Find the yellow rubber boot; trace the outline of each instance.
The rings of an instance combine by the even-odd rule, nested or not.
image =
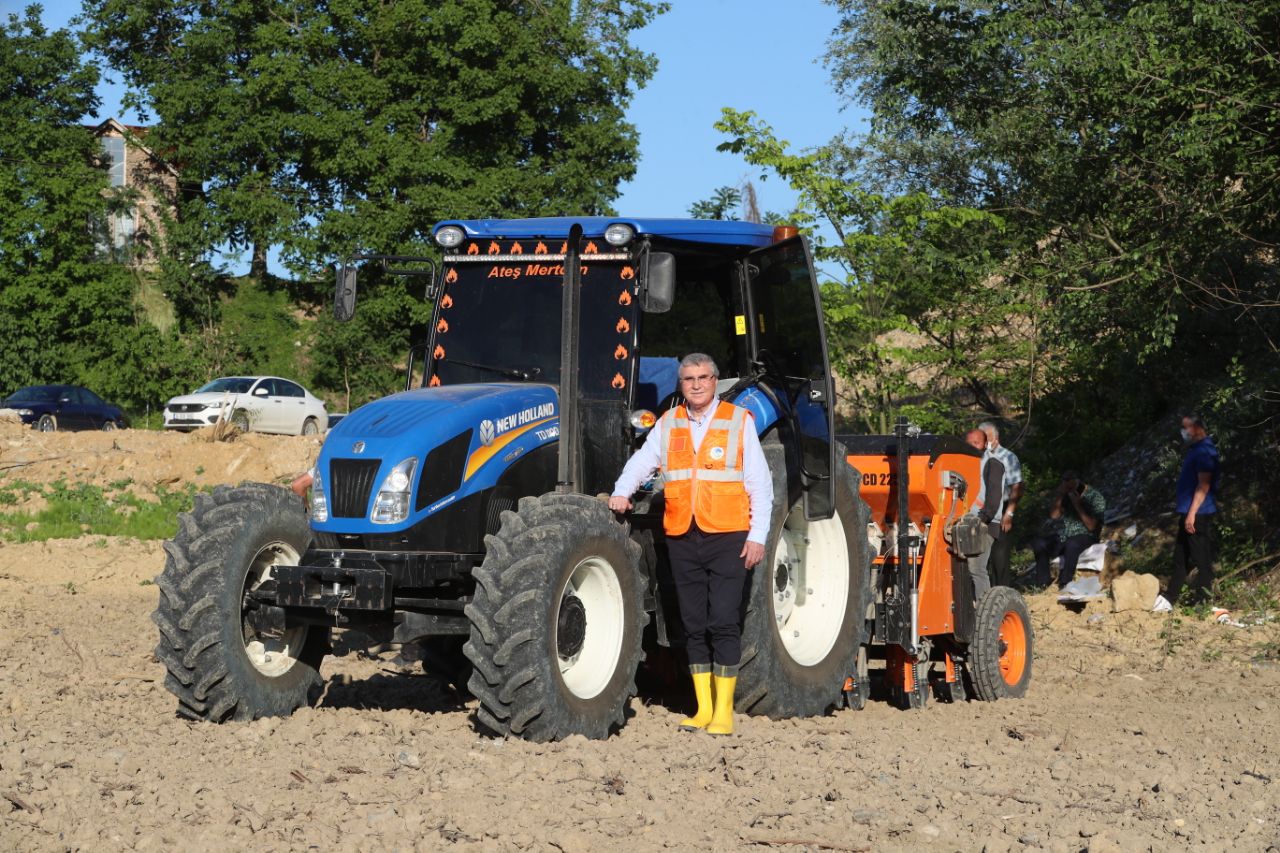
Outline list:
[[[712,719],[705,729],[709,734],[720,735],[732,734],[734,730],[733,711],[733,703],[737,677],[735,668],[735,674],[730,676],[714,675],[715,706]]]
[[[690,669],[697,702],[697,709],[693,717],[683,719],[679,724],[681,728],[693,730],[706,728],[713,718],[712,685],[712,676],[709,666],[703,665],[691,665]]]

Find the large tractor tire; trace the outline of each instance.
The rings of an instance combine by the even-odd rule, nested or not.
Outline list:
[[[318,699],[322,684],[317,668],[328,649],[328,629],[285,625],[281,613],[255,601],[250,593],[259,586],[273,583],[272,566],[297,565],[311,538],[302,503],[287,488],[247,483],[237,487],[220,486],[209,495],[197,495],[192,512],[180,514],[178,535],[163,544],[167,555],[164,571],[157,580],[160,592],[159,605],[151,617],[161,632],[156,654],[167,670],[165,685],[178,699],[179,716],[216,722],[285,715]]]
[[[603,739],[623,723],[625,708],[636,691],[635,676],[641,657],[642,632],[648,619],[643,607],[644,586],[640,574],[641,550],[603,502],[576,494],[521,498],[516,512],[503,511],[499,533],[485,537],[487,553],[481,566],[475,569],[476,594],[465,610],[472,627],[464,651],[475,669],[467,685],[479,702],[478,721],[495,734],[545,742],[576,734]]]
[[[1031,680],[1032,670],[1033,633],[1026,603],[1018,592],[1008,587],[997,586],[991,588],[977,604],[974,637],[969,649],[968,665],[975,694],[979,700],[987,701],[1024,696]]]
[[[774,510],[766,559],[751,572],[743,637],[743,654],[738,683],[739,705],[746,713],[779,718],[821,715],[842,703],[846,678],[857,673],[860,648],[868,641],[866,611],[873,595],[867,534],[869,508],[857,493],[858,474],[841,459],[834,472],[836,513],[828,520],[806,521],[802,499],[789,506],[783,446],[770,442],[763,445],[774,479]]]

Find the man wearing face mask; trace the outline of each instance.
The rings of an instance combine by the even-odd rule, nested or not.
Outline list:
[[[1173,567],[1166,596],[1169,601],[1176,604],[1186,582],[1188,562],[1194,563],[1198,571],[1189,593],[1189,603],[1198,604],[1206,600],[1214,579],[1213,558],[1209,535],[1218,510],[1217,498],[1220,475],[1219,451],[1199,415],[1192,414],[1181,418],[1181,437],[1188,446],[1176,487],[1176,508],[1179,518],[1179,526],[1175,543]]]

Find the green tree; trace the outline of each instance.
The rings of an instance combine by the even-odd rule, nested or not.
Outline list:
[[[132,279],[123,268],[103,261],[97,225],[104,222],[113,204],[98,141],[78,120],[96,108],[97,69],[82,61],[75,38],[68,30],[48,31],[40,22],[40,6],[30,6],[21,17],[11,13],[0,33],[0,363],[0,383],[6,391],[30,383],[80,380],[93,374],[93,366],[110,358],[113,339],[137,335],[141,327],[134,318]],[[127,404],[137,399],[127,395],[119,399]]]
[[[783,178],[798,195],[798,206],[788,219],[815,237],[817,259],[843,275],[822,285],[829,349],[834,366],[849,380],[846,387],[855,422],[862,428],[887,433],[894,414],[906,413],[928,428],[950,428],[974,413],[1003,416],[1005,398],[1023,385],[1035,329],[1009,320],[1027,307],[996,274],[999,260],[988,247],[1004,226],[999,216],[970,208],[945,205],[920,192],[891,196],[872,191],[851,175],[849,161],[854,154],[837,142],[810,152],[796,153],[753,113],[726,110],[716,127],[730,138],[721,148],[742,155],[749,162]],[[824,227],[836,235],[834,242],[821,236]]]
[[[873,133],[867,144],[870,165],[883,183],[997,212],[1009,226],[999,239],[1011,242],[1019,264],[1006,274],[1033,277],[1053,299],[1048,329],[1066,351],[1077,341],[1109,341],[1113,352],[1166,352],[1194,313],[1206,311],[1244,312],[1280,306],[1275,248],[1280,242],[1280,223],[1274,215],[1280,195],[1280,57],[1273,43],[1280,21],[1277,5],[1239,0],[1071,0],[992,2],[981,0],[836,0],[844,18],[827,55],[839,90],[873,109]],[[1073,349],[1083,372],[1106,362],[1108,353],[1091,346]]]
[[[443,217],[607,212],[620,182],[634,174],[638,137],[623,113],[635,89],[651,76],[655,60],[628,44],[629,35],[665,8],[665,4],[633,0],[550,0],[518,4],[501,0],[435,0],[316,2],[312,0],[236,0],[218,4],[160,0],[140,5],[126,0],[87,0],[88,41],[125,75],[133,104],[159,118],[154,142],[182,163],[187,179],[204,184],[203,209],[191,211],[207,233],[207,243],[251,248],[256,277],[264,271],[268,247],[278,244],[294,268],[313,271],[324,262],[364,249],[392,252],[422,249],[431,223]]]
[[[710,198],[698,201],[691,205],[688,212],[690,216],[696,219],[725,220],[731,218],[732,212],[742,204],[742,193],[738,188],[730,186],[722,186],[714,191]]]

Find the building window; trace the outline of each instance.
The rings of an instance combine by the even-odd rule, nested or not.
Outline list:
[[[125,183],[125,142],[123,137],[113,136],[107,136],[102,139],[105,153],[108,159],[109,167],[110,185],[114,187],[123,187]]]

